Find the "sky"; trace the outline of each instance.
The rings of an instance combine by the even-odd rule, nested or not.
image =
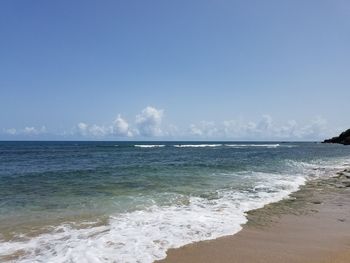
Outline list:
[[[188,0],[120,1],[63,1],[3,0],[0,4],[0,140],[320,140],[337,134],[350,126],[348,110],[350,94],[350,2],[345,0],[227,1]]]

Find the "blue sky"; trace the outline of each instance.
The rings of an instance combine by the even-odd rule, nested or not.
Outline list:
[[[88,140],[187,139],[210,140],[216,139],[249,140],[315,140],[332,135],[350,126],[350,118],[347,112],[350,94],[350,1],[297,1],[156,1],[0,1],[0,139],[53,139],[57,140],[76,139]]]

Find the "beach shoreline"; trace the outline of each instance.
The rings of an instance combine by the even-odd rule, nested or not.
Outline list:
[[[270,204],[248,213],[248,222],[241,231],[234,235],[227,236],[212,240],[193,243],[180,248],[168,250],[166,259],[156,262],[167,263],[181,262],[186,263],[207,262],[272,263],[276,262],[297,263],[328,262],[341,263],[350,262],[350,210],[346,208],[350,201],[349,170],[346,170],[327,180],[318,180],[309,182],[298,191],[290,195],[290,197],[279,202]]]

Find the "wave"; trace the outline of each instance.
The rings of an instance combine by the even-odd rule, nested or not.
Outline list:
[[[20,250],[25,252],[23,258],[18,259],[18,262],[83,262],[87,261],[102,262],[138,262],[149,263],[166,257],[166,251],[170,248],[176,248],[193,242],[217,238],[222,236],[235,234],[242,229],[241,225],[247,223],[246,212],[255,209],[260,208],[269,203],[274,202],[286,197],[292,192],[297,190],[299,186],[305,182],[305,178],[297,177],[292,180],[283,179],[283,176],[275,175],[275,182],[266,183],[267,178],[271,179],[273,175],[260,173],[261,183],[255,186],[256,193],[248,193],[225,190],[217,192],[218,198],[210,200],[198,197],[190,197],[188,205],[169,206],[165,207],[155,206],[145,210],[111,216],[108,225],[82,229],[76,229],[69,225],[63,225],[56,228],[53,232],[40,235],[29,240],[5,242],[0,245],[0,255],[6,255],[13,254]]]
[[[328,178],[336,175],[337,172],[342,171],[349,168],[350,165],[349,158],[331,158],[325,161],[315,160],[310,162],[296,161],[291,160],[287,161],[287,166],[289,166],[289,169],[293,169],[296,173],[305,174],[308,179],[319,179]]]
[[[225,146],[230,147],[240,148],[247,147],[260,147],[271,148],[275,148],[280,147],[280,144],[225,144]]]
[[[288,197],[290,193],[297,191],[301,185],[305,184],[311,172],[318,168],[326,173],[344,167],[340,162],[333,166],[329,163],[307,163],[290,161],[286,164],[293,167],[293,174],[284,174],[257,172],[250,171],[243,175],[255,178],[250,191],[239,191],[228,188],[216,191],[216,198],[188,197],[187,204],[163,206],[154,205],[147,209],[127,213],[115,214],[110,217],[107,225],[77,229],[70,225],[62,225],[56,228],[52,232],[33,237],[18,237],[17,241],[0,242],[0,256],[12,255],[16,253],[21,256],[16,262],[136,262],[149,263],[166,257],[166,251],[170,248],[177,248],[193,242],[212,239],[237,233],[247,221],[246,213],[251,210],[260,208],[269,203],[275,202]]]
[[[147,148],[154,148],[165,147],[165,145],[150,145],[147,144],[143,145],[134,145],[134,147]]]
[[[219,147],[223,145],[221,144],[177,144],[179,145],[174,145],[174,147],[184,148],[191,147],[195,148],[208,147]]]
[[[178,144],[176,145],[172,145],[175,147],[190,147],[197,148],[208,147],[223,147],[221,146],[238,148],[253,147],[274,148],[276,148],[282,146],[279,144]],[[284,147],[294,147],[291,145],[287,145]]]

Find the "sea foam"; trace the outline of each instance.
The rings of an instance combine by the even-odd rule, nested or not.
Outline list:
[[[261,190],[249,193],[237,192],[226,189],[217,192],[218,198],[213,200],[197,197],[190,197],[188,205],[175,205],[163,207],[153,206],[143,210],[110,216],[108,225],[82,229],[76,229],[68,225],[61,225],[50,233],[43,234],[33,238],[27,238],[22,241],[1,242],[0,247],[0,255],[8,255],[20,251],[25,252],[18,262],[139,262],[148,263],[166,257],[166,251],[170,248],[176,248],[196,241],[212,239],[223,236],[234,234],[241,230],[243,224],[247,222],[246,211],[259,208],[268,203],[274,202],[286,197],[292,192],[297,190],[299,186],[305,182],[305,178],[300,176],[296,177],[291,180],[283,179],[283,176],[270,174],[258,173],[257,176],[261,178],[255,186]],[[268,177],[270,182],[266,183]]]
[[[211,147],[219,147],[223,145],[221,144],[177,144],[179,145],[174,145],[174,147],[183,148],[188,148],[188,147],[192,148],[196,148]]]
[[[154,148],[165,147],[165,145],[154,145],[145,144],[141,145],[134,145],[134,147],[147,148]]]
[[[247,221],[246,213],[250,210],[260,208],[269,203],[278,201],[287,197],[305,183],[310,176],[321,177],[344,167],[343,163],[331,164],[323,164],[322,168],[319,163],[305,163],[292,161],[287,164],[293,167],[293,174],[281,174],[257,172],[248,172],[240,176],[254,177],[254,182],[250,191],[240,191],[228,188],[217,191],[215,198],[189,197],[187,204],[178,205],[160,206],[155,205],[143,210],[111,215],[107,225],[78,229],[66,224],[59,226],[51,232],[34,237],[18,237],[17,241],[0,242],[0,256],[5,256],[17,253],[20,257],[15,262],[63,262],[134,262],[149,263],[166,257],[166,251],[171,248],[176,248],[196,241],[214,239],[222,236],[236,234]]]
[[[247,147],[258,147],[271,148],[275,148],[280,147],[280,144],[225,144],[225,146],[230,147],[240,148]]]

